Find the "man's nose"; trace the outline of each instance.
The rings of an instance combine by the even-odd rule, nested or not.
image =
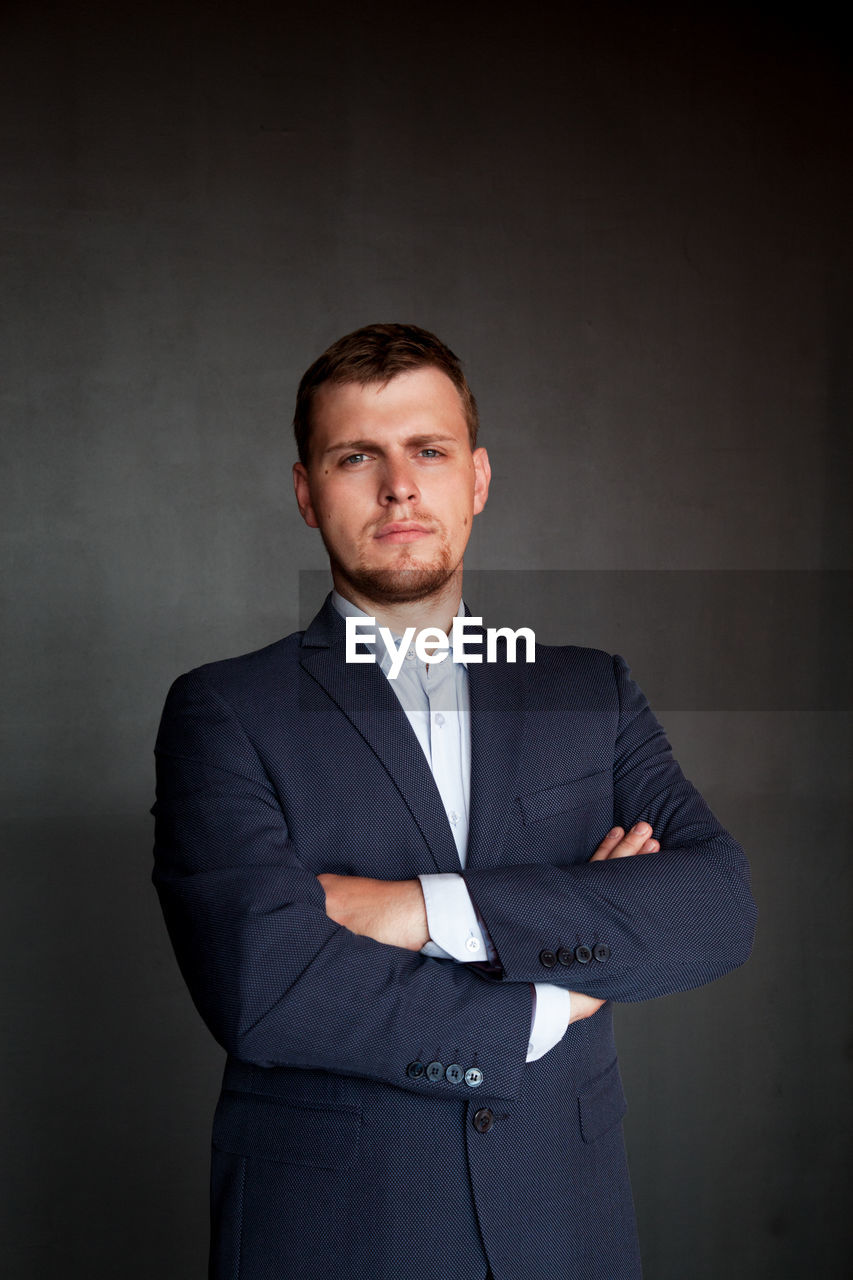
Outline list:
[[[416,503],[420,497],[414,470],[407,460],[388,460],[384,469],[381,482],[380,501],[384,505]]]

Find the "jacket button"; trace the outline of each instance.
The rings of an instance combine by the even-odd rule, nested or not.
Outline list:
[[[480,1108],[475,1113],[473,1119],[473,1124],[477,1132],[483,1134],[488,1133],[493,1126],[494,1122],[494,1116],[492,1111],[488,1108]]]
[[[484,1079],[484,1075],[482,1071],[479,1067],[471,1067],[465,1073],[464,1079],[467,1086],[471,1088],[476,1088],[480,1086]]]
[[[560,965],[568,967],[574,962],[574,954],[570,949],[564,948],[560,948],[557,953],[557,959]]]
[[[539,955],[539,962],[546,968],[553,968],[557,962],[557,958],[554,952],[544,948]]]
[[[609,959],[611,953],[608,945],[603,943],[597,943],[593,950],[593,954],[596,961],[604,963]]]
[[[426,1076],[429,1081],[436,1082],[444,1077],[444,1065],[438,1061],[433,1061],[428,1064],[426,1068]]]
[[[407,1076],[414,1079],[417,1079],[423,1076],[425,1072],[425,1067],[422,1062],[415,1060],[408,1065],[406,1069]]]
[[[575,950],[574,954],[577,961],[582,964],[588,964],[592,958],[592,950],[587,946],[583,945],[579,945]]]
[[[449,1064],[445,1071],[445,1077],[451,1084],[459,1084],[464,1078],[464,1073],[461,1067],[457,1064]]]

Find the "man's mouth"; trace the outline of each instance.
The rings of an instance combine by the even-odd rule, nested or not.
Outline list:
[[[418,522],[394,522],[381,526],[374,535],[375,540],[380,541],[387,545],[393,545],[417,541],[433,532],[430,527]]]

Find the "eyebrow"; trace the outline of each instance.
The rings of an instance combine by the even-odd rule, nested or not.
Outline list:
[[[368,439],[358,439],[333,444],[324,450],[322,456],[348,451],[357,452],[383,452],[383,447],[376,442]],[[441,444],[458,443],[455,436],[432,434],[421,434],[406,438],[402,443],[405,447],[423,447]]]

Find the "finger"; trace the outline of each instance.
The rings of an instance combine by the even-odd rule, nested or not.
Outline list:
[[[608,854],[609,858],[615,858],[633,856],[642,852],[649,852],[653,850],[643,848],[652,838],[652,829],[649,823],[642,821],[633,826]]]
[[[595,852],[590,859],[590,861],[601,860],[607,859],[610,855],[611,851],[619,844],[625,833],[622,827],[616,826],[603,839]]]
[[[605,1000],[590,996],[584,993],[570,992],[571,1023],[588,1018],[596,1013],[606,1002]]]

